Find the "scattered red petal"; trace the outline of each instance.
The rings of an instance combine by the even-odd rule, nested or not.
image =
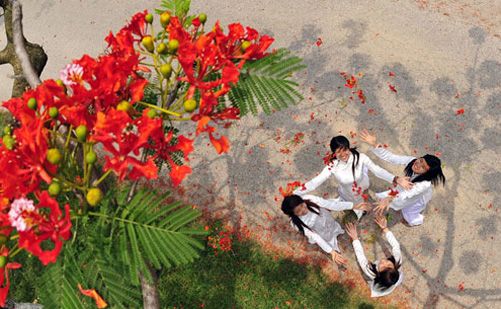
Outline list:
[[[456,115],[460,115],[464,114],[465,111],[462,107],[460,110],[459,108],[456,112]]]
[[[396,86],[394,86],[390,84],[388,84],[390,90],[396,93],[397,93],[397,91],[395,87]]]
[[[317,39],[315,43],[319,48],[323,43],[322,39],[320,37],[318,38]]]
[[[463,290],[464,292],[465,287],[464,286],[464,282],[461,282],[458,286],[458,291],[462,292]]]
[[[357,94],[362,104],[365,104],[366,102],[366,98],[363,92],[364,91],[360,89],[360,90],[357,91]]]
[[[395,75],[395,73],[391,71],[389,72],[389,76],[394,77]]]

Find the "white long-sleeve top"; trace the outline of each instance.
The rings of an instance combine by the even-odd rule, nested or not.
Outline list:
[[[355,168],[355,180],[352,171],[352,163],[354,159],[353,154],[350,154],[349,158],[346,162],[339,160],[335,160],[324,168],[321,173],[304,185],[305,189],[300,191],[304,194],[314,190],[324,182],[332,175],[334,175],[338,183],[338,192],[341,199],[345,201],[349,201],[357,203],[362,202],[362,198],[360,194],[352,191],[354,181],[356,181],[358,186],[364,191],[369,187],[370,183],[367,171],[369,170],[377,177],[391,183],[395,176],[384,169],[375,164],[367,155],[360,153],[358,164]]]
[[[311,229],[304,228],[305,235],[308,239],[309,243],[314,244],[316,243],[321,249],[327,253],[330,253],[334,250],[339,252],[337,241],[337,236],[344,233],[344,231],[336,220],[331,215],[330,211],[339,211],[353,208],[353,203],[349,202],[344,202],[333,199],[325,199],[312,195],[303,195],[302,199],[311,201],[319,206],[319,215],[310,211],[305,215],[298,217]],[[292,226],[297,229],[297,227],[291,222]]]
[[[359,239],[352,241],[352,243],[358,263],[363,272],[367,278],[367,281],[371,289],[371,297],[379,297],[387,295],[391,293],[403,280],[403,273],[399,268],[399,279],[396,284],[387,289],[383,290],[378,289],[375,285],[374,282],[376,275],[372,270],[368,261],[365,255],[363,247]],[[392,254],[395,259],[396,263],[400,265],[402,264],[402,257],[399,244],[392,232],[388,230],[385,234],[385,237],[390,245]],[[380,261],[375,261],[376,268]]]
[[[421,181],[414,184],[413,188],[409,190],[405,190],[398,185],[396,189],[399,193],[390,204],[390,207],[395,210],[400,210],[411,207],[417,210],[423,210],[431,199],[433,191],[432,188],[432,183],[429,181]],[[384,148],[373,148],[372,152],[381,159],[392,164],[407,165],[417,157],[405,156],[396,155]],[[386,191],[378,194],[377,197],[386,197],[390,191]],[[410,179],[412,180],[419,175],[413,174]]]

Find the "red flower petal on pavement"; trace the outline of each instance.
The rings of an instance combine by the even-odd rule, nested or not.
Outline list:
[[[396,86],[394,86],[390,84],[388,84],[390,90],[396,93],[397,93],[397,91],[395,87]]]
[[[459,108],[456,112],[456,115],[460,115],[464,114],[465,111],[462,107],[460,110]]]
[[[395,73],[391,71],[389,72],[389,76],[394,77],[395,75]]]
[[[319,48],[323,43],[322,39],[320,37],[318,38],[317,39],[315,43]]]
[[[219,154],[228,152],[230,147],[230,144],[226,136],[222,136],[218,139],[216,138],[211,134],[209,134],[209,137],[212,144],[216,150],[217,153]]]
[[[463,292],[465,288],[464,283],[465,282],[460,282],[462,283],[459,283],[458,287],[458,291],[462,292],[462,290]]]
[[[360,89],[360,90],[357,91],[357,94],[362,104],[365,104],[366,102],[366,98],[363,92],[364,91]]]
[[[181,166],[177,165],[173,165],[172,167],[171,165],[170,177],[174,187],[177,187],[183,180],[186,176],[192,172],[192,171],[191,167],[184,165]]]

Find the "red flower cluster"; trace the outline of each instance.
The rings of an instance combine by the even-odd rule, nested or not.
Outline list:
[[[68,65],[61,73],[61,80],[47,80],[34,89],[27,90],[22,96],[3,103],[15,119],[14,125],[7,130],[0,143],[0,234],[8,238],[15,229],[19,234],[19,247],[38,257],[44,265],[55,262],[64,242],[71,237],[70,206],[61,207],[46,191],[47,186],[53,196],[70,188],[83,191],[90,205],[95,205],[101,197],[99,193],[88,195],[103,178],[90,185],[90,177],[96,155],[93,149],[98,143],[106,153],[102,174],[115,173],[119,180],[153,179],[158,177],[157,161],[168,163],[172,185],[177,186],[192,171],[190,167],[179,162],[182,157],[186,162],[193,149],[193,140],[178,134],[165,124],[162,117],[157,117],[148,109],[140,110],[138,105],[147,105],[172,115],[179,115],[166,106],[158,107],[141,101],[148,82],[143,73],[151,71],[140,63],[145,60],[141,54],[147,33],[146,10],[133,16],[131,22],[115,34],[111,33],[104,39],[108,44],[107,52],[97,57],[84,56]],[[196,136],[205,131],[218,153],[228,152],[229,142],[225,136],[217,136],[215,127],[211,122],[228,126],[230,120],[239,119],[239,108],[224,105],[222,98],[238,81],[245,62],[262,58],[273,41],[271,37],[259,34],[255,29],[232,23],[226,35],[218,22],[210,32],[204,34],[200,19],[194,19],[191,31],[186,30],[178,17],[173,16],[162,35],[179,42],[177,50],[171,53],[169,63],[176,60],[180,63],[176,75],[184,93],[172,93],[179,99],[199,98],[198,110],[190,119],[196,122]],[[18,264],[10,263],[0,268],[0,305],[2,305],[3,289],[8,287],[7,269],[16,269]],[[231,237],[222,231],[217,238],[218,247],[224,251],[231,250]],[[85,160],[74,160],[75,150],[83,150]],[[0,258],[8,255],[8,248],[0,243]],[[51,250],[45,250],[45,243],[52,243]],[[71,172],[65,170],[69,165]]]
[[[19,235],[19,246],[25,249],[39,258],[43,265],[56,262],[58,256],[63,244],[62,240],[68,240],[71,235],[70,209],[68,203],[64,207],[64,217],[57,201],[51,198],[46,190],[39,196],[39,203],[35,208],[31,215],[25,219],[31,226],[22,231],[18,227]],[[50,241],[54,244],[53,249],[47,250],[42,250],[42,242]],[[42,209],[48,209],[50,212],[46,215],[47,211],[41,212]]]
[[[239,119],[240,110],[235,107],[221,107],[219,98],[228,93],[232,85],[238,83],[240,71],[247,60],[255,60],[266,56],[265,52],[274,40],[266,35],[260,36],[256,30],[249,27],[244,28],[241,24],[236,23],[229,25],[229,34],[224,34],[220,25],[217,22],[212,31],[198,35],[193,35],[188,32],[177,17],[172,17],[167,28],[170,40],[175,40],[179,41],[178,60],[185,74],[180,80],[190,83],[186,98],[190,99],[198,92],[200,101],[198,113],[192,116],[192,120],[198,122],[196,133],[198,135],[202,132],[207,132],[212,143],[218,153],[228,152],[229,148],[229,141],[223,136],[218,139],[214,135],[216,129],[208,123],[212,120],[215,124],[221,121]]]

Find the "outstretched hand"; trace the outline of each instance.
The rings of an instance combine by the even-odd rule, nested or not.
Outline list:
[[[350,222],[345,224],[345,229],[347,233],[352,240],[354,240],[358,239],[358,235],[356,225],[352,222]]]
[[[334,262],[338,265],[345,265],[347,263],[347,259],[341,255],[341,254],[336,251],[332,251],[331,255]]]
[[[371,204],[367,202],[362,202],[353,206],[353,209],[358,210],[370,211],[371,209]]]
[[[387,220],[385,216],[380,215],[376,217],[374,221],[375,221],[378,226],[384,231],[386,228],[387,230]]]
[[[359,135],[360,139],[364,142],[374,147],[376,147],[377,143],[377,139],[376,135],[372,133],[365,129],[359,133]]]
[[[414,185],[415,184],[411,182],[410,177],[397,177],[396,179],[396,183],[406,190],[411,190]]]
[[[381,216],[388,210],[391,198],[388,197],[383,199],[378,202],[376,207],[374,209],[376,215]]]

